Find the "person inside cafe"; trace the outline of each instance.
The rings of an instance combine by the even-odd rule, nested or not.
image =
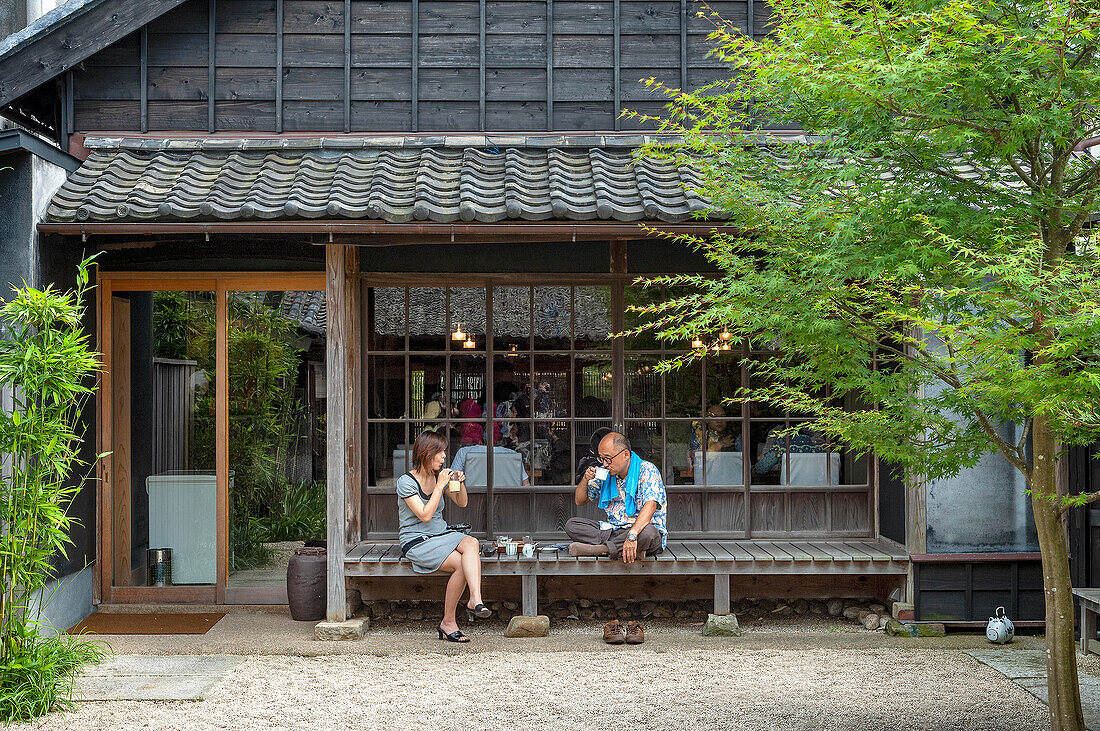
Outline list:
[[[733,425],[726,417],[725,408],[720,404],[713,404],[706,410],[706,420],[692,421],[692,430],[689,442],[690,455],[693,463],[695,452],[705,446],[705,452],[741,451],[741,435],[736,421]]]
[[[481,559],[477,539],[457,530],[450,529],[444,519],[444,495],[457,507],[467,507],[468,499],[463,474],[444,467],[447,441],[440,433],[422,432],[414,442],[412,448],[413,469],[398,478],[396,484],[401,554],[410,561],[416,573],[429,574],[437,571],[451,574],[446,585],[443,609],[444,615],[438,629],[438,638],[456,642],[468,642],[469,638],[458,629],[455,615],[457,606],[468,585],[470,598],[466,604],[469,621],[491,617],[491,611],[484,605],[481,592]]]

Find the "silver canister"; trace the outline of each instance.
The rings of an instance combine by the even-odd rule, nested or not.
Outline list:
[[[172,548],[152,548],[147,550],[148,585],[160,587],[172,585],[171,576]]]

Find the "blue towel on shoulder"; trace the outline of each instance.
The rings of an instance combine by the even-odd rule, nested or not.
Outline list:
[[[623,487],[624,502],[627,515],[634,516],[638,513],[637,497],[641,460],[638,454],[632,452],[630,463]],[[606,510],[611,501],[618,497],[617,478],[609,473],[607,478],[602,483],[598,504],[600,509]]]

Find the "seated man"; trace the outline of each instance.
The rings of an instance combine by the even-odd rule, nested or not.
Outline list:
[[[661,553],[667,541],[666,491],[658,468],[631,451],[629,439],[620,433],[610,432],[599,442],[598,459],[610,474],[600,487],[589,483],[595,478],[596,468],[591,466],[584,472],[575,489],[575,502],[578,506],[597,499],[599,507],[606,512],[607,521],[598,522],[590,519],[575,517],[566,521],[565,530],[572,542],[570,555],[596,556],[605,555],[631,563],[640,555]]]

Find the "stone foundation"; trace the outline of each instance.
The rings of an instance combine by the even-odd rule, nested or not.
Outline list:
[[[581,598],[540,603],[540,611],[554,621],[630,619],[644,620],[657,619],[672,619],[706,621],[714,603],[709,599],[664,600],[590,599]],[[800,599],[781,599],[757,597],[731,600],[731,612],[742,619],[807,615],[826,617],[876,630],[883,628],[891,615],[885,605],[865,598]],[[360,616],[395,622],[410,622],[441,617],[443,612],[442,602],[409,600],[375,600],[365,602]],[[494,613],[493,619],[506,622],[521,614],[520,602],[514,601],[491,601],[486,604]],[[464,614],[459,612],[459,620],[464,622]]]

